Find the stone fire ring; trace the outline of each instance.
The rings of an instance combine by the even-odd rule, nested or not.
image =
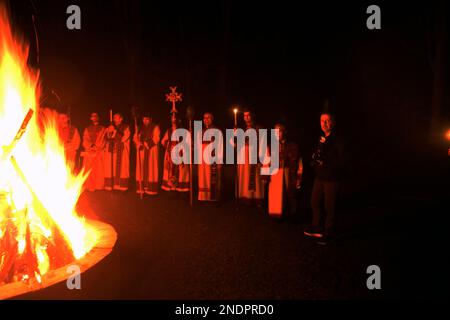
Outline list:
[[[77,265],[82,273],[94,266],[111,252],[117,239],[117,234],[113,227],[105,223],[94,220],[86,220],[85,223],[96,229],[98,236],[97,243],[86,255],[79,259],[75,260],[71,263],[57,269],[48,271],[42,278],[42,283],[38,283],[36,280],[27,284],[21,281],[5,284],[7,285],[0,286],[0,299],[6,299],[27,293],[43,289],[50,286],[68,279],[72,275],[67,272],[67,268],[71,265]]]

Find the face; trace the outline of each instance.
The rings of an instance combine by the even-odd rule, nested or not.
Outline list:
[[[250,124],[252,121],[252,116],[250,112],[244,112],[244,121],[248,124]]]
[[[67,127],[69,124],[69,119],[67,115],[65,114],[60,114],[58,117],[58,121],[61,127]]]
[[[96,113],[92,113],[90,119],[93,123],[98,123],[99,121],[99,115]]]
[[[151,118],[149,117],[143,117],[142,122],[144,123],[142,124],[146,126],[150,125],[151,121]]]
[[[113,121],[115,125],[119,125],[121,124],[123,119],[121,115],[119,114],[115,114],[113,118]]]
[[[203,122],[206,127],[210,127],[211,126],[213,122],[213,118],[212,114],[208,113],[205,113],[203,117]]]
[[[321,127],[322,131],[327,134],[331,132],[334,126],[334,122],[332,118],[329,114],[322,114],[320,119]]]

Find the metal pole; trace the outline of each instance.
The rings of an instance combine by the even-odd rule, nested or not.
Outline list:
[[[238,151],[237,144],[235,144],[236,156],[235,154],[236,160],[235,164],[236,163],[235,182],[235,204],[238,205],[239,199],[239,173],[238,156]],[[237,118],[238,108],[234,108],[233,113],[234,111],[234,129],[237,130]]]
[[[113,156],[114,148],[114,141],[112,138],[112,136],[109,136],[110,140],[111,145],[112,144],[110,160],[111,162],[111,191],[115,190],[114,189],[114,160]],[[111,108],[110,113],[110,125],[113,125],[113,113]]]
[[[192,119],[190,119],[189,122],[189,129],[191,137],[191,142],[189,147],[190,149],[190,157],[189,170],[190,190],[190,206],[193,207],[193,175],[192,156],[193,151],[192,144]]]
[[[140,198],[142,201],[143,197],[143,188],[142,184],[143,176],[143,167],[141,162],[140,147],[137,146],[137,154],[138,162],[139,166],[138,169],[140,173],[139,186],[139,190]],[[138,142],[139,143],[140,143],[140,139],[138,131],[137,118],[138,117],[134,116],[135,126],[135,131]]]

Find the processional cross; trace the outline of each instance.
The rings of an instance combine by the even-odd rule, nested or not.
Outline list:
[[[182,94],[177,92],[176,90],[177,88],[175,85],[174,87],[170,87],[171,92],[167,94],[166,95],[166,101],[171,102],[172,104],[172,108],[171,113],[173,112],[177,112],[176,106],[176,102],[181,101],[182,101]]]

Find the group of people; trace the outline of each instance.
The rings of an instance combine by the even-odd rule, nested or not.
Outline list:
[[[91,125],[85,128],[81,138],[76,128],[71,125],[67,115],[61,113],[59,127],[61,139],[64,143],[67,158],[70,163],[75,163],[78,148],[82,145],[81,157],[84,169],[90,172],[86,182],[86,187],[88,191],[103,190],[128,190],[130,182],[130,150],[132,142],[136,150],[136,191],[141,194],[154,195],[158,194],[160,189],[171,192],[189,192],[191,187],[190,180],[191,171],[189,165],[184,163],[175,163],[172,158],[172,152],[178,142],[171,139],[172,133],[182,125],[178,112],[171,112],[170,126],[162,136],[160,126],[153,123],[151,115],[143,114],[140,126],[136,122],[133,136],[130,126],[124,122],[121,114],[117,113],[112,117],[113,121],[106,127],[101,125],[98,112],[90,114]],[[278,171],[270,176],[262,176],[260,170],[261,164],[251,164],[249,160],[249,141],[245,140],[245,147],[239,151],[244,152],[245,162],[236,166],[236,198],[243,202],[254,203],[261,208],[267,196],[267,211],[272,216],[280,217],[288,211],[295,212],[297,208],[297,189],[301,188],[304,163],[297,144],[287,139],[286,128],[281,124],[276,124],[274,128],[278,129],[279,161]],[[312,191],[311,204],[313,211],[313,219],[311,227],[305,230],[305,235],[325,241],[332,235],[334,225],[335,207],[340,177],[341,144],[334,134],[334,119],[328,111],[321,114],[321,128],[323,132],[310,163],[314,167],[316,175]],[[197,163],[197,200],[202,201],[221,201],[223,163]],[[254,116],[251,111],[243,111],[243,118],[245,125],[244,130],[261,128],[254,121]],[[211,128],[216,128],[213,114],[207,111],[203,116],[203,132]],[[163,173],[160,178],[159,155],[161,148],[164,152]],[[326,215],[325,224],[321,222],[321,204],[324,197]],[[201,153],[213,142],[202,140]]]

